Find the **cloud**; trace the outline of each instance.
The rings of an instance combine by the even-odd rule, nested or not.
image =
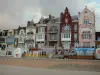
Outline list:
[[[96,2],[97,1],[93,1],[87,4],[87,6],[88,6],[90,10],[95,12],[95,14],[96,24],[95,22],[96,31],[100,31],[100,24],[99,26],[100,20],[100,3]]]
[[[5,29],[11,28],[10,29],[14,28],[14,25],[13,27],[11,26],[17,23],[15,19],[14,21],[13,17],[12,19],[9,14],[5,13],[0,13],[0,28]],[[16,26],[15,25],[15,27],[16,27]]]
[[[100,27],[99,26],[99,22],[100,18],[99,16],[100,10],[99,3],[95,2],[97,1],[91,0],[74,0],[76,1],[72,0],[0,0],[0,28],[7,29],[16,28],[20,25],[21,26],[26,26],[28,20],[32,20],[32,19],[36,22],[38,22],[42,15],[44,15],[46,17],[50,14],[54,16],[59,17],[61,12],[63,12],[66,7],[68,7],[71,14],[72,15],[78,15],[78,12],[81,12],[84,8],[85,4],[86,5],[88,6],[90,10],[94,10],[95,8],[96,18],[96,28]]]

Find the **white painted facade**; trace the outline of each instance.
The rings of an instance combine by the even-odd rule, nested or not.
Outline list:
[[[25,47],[28,48],[35,48],[35,43],[36,45],[35,41],[36,43],[36,27],[34,23],[33,22],[32,20],[27,26],[26,28],[26,32],[25,43]]]
[[[83,11],[79,14],[79,46],[83,47],[84,46],[87,44],[89,48],[90,45],[90,47],[95,46],[95,16],[94,12],[91,12],[86,6]]]
[[[25,35],[26,37],[25,32],[25,28],[24,30],[23,28],[19,30],[18,39],[18,47],[23,47],[24,49],[25,45]]]
[[[71,30],[69,25],[65,25],[63,29],[63,32],[61,34],[61,38],[62,44],[64,49],[70,49],[71,39]]]

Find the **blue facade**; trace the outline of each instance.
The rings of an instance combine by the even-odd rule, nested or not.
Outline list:
[[[79,54],[80,56],[83,55],[90,56],[88,55],[93,55],[93,54],[95,50],[95,48],[76,48],[74,49],[78,56]]]
[[[7,38],[6,41],[7,44],[14,44],[14,38],[15,37],[11,36]]]

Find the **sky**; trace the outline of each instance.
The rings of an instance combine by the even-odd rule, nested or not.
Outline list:
[[[19,25],[22,26],[22,27],[27,25],[27,21],[29,21],[33,19],[35,23],[38,22],[41,17],[42,16],[46,17],[50,14],[56,17],[59,17],[61,12],[63,12],[64,11],[67,6],[72,16],[74,15],[78,15],[78,12],[81,12],[84,8],[87,4],[87,6],[91,11],[95,11],[96,19],[96,24],[95,22],[96,27],[96,31],[100,31],[100,13],[99,15],[100,11],[100,0],[0,0],[0,29],[17,29]]]

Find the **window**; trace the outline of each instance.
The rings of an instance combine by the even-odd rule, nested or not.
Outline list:
[[[84,42],[83,45],[83,47],[90,47],[90,42]]]
[[[38,30],[38,32],[45,32],[45,28],[43,27],[39,27]]]
[[[77,34],[74,34],[74,38],[77,39]]]
[[[84,24],[87,25],[89,22],[89,20],[84,20]]]
[[[83,39],[91,39],[91,35],[90,34],[84,33],[83,35]]]
[[[100,41],[100,37],[98,37],[97,40]]]
[[[43,34],[39,34],[38,37],[38,39],[43,39],[44,37],[44,35]]]
[[[50,40],[57,40],[57,35],[55,34],[50,34]]]
[[[74,31],[77,31],[77,25],[74,25]]]
[[[21,34],[23,34],[23,31],[21,31]]]
[[[20,37],[19,41],[23,41],[21,37]]]
[[[9,35],[12,36],[12,32],[9,32]]]
[[[88,14],[85,10],[84,16],[88,16]]]
[[[64,28],[64,31],[69,31],[70,30],[70,26],[66,25]]]
[[[70,33],[62,33],[62,38],[70,38]]]

